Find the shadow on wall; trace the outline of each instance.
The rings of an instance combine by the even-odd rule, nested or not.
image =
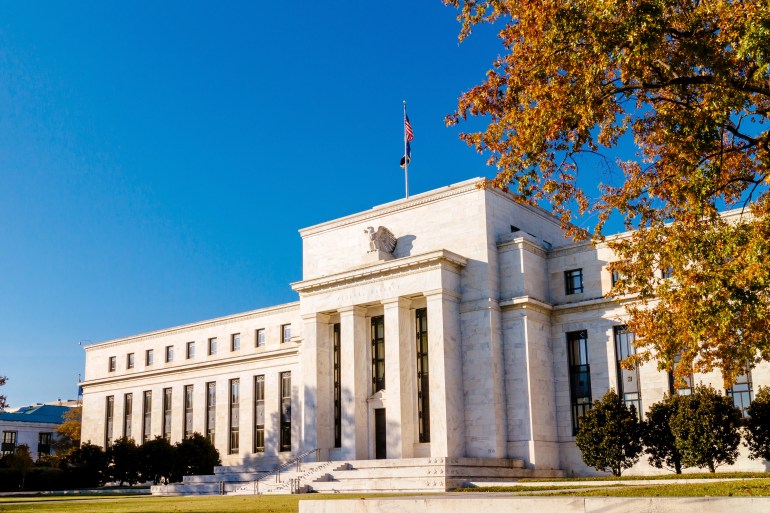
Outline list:
[[[396,246],[394,251],[393,256],[397,258],[406,256],[410,256],[413,248],[413,241],[416,240],[416,236],[408,234],[397,238]]]

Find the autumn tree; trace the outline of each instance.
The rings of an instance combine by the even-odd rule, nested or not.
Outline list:
[[[7,397],[4,395],[0,395],[0,412],[4,411],[4,409],[8,406],[7,401]],[[0,386],[6,385],[5,384],[8,378],[5,376],[0,376]]]
[[[59,435],[54,442],[54,449],[57,454],[65,455],[78,447],[80,443],[81,433],[82,406],[79,405],[66,411],[63,416],[64,422],[58,426],[56,430]]]
[[[461,40],[480,24],[496,23],[503,48],[483,82],[463,94],[447,124],[458,124],[470,116],[482,117],[487,128],[460,136],[479,152],[487,153],[498,174],[486,186],[512,190],[521,201],[551,206],[570,236],[588,238],[589,230],[571,223],[581,216],[595,222],[594,242],[602,241],[604,225],[613,215],[621,218],[632,234],[606,241],[619,258],[612,268],[625,276],[611,294],[637,297],[629,306],[629,329],[636,332],[637,361],[657,358],[661,367],[669,368],[678,354],[683,368],[706,371],[719,366],[728,382],[744,371],[745,361],[770,360],[770,296],[767,291],[770,280],[770,130],[770,4],[765,0],[540,0],[442,0],[460,9]],[[629,145],[635,148],[633,156],[620,151]],[[725,209],[738,209],[730,215],[720,215]]]
[[[637,461],[642,450],[641,439],[642,432],[638,416],[634,407],[627,407],[614,390],[610,389],[604,396],[601,401],[595,401],[592,407],[581,419],[580,427],[575,439],[576,445],[581,452],[584,463],[600,471],[611,471],[614,476],[620,476],[622,471],[630,467]]]

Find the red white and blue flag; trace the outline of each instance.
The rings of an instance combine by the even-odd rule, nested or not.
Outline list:
[[[402,168],[406,165],[410,163],[411,157],[411,148],[410,143],[414,138],[414,133],[407,114],[405,111],[404,116],[404,127],[405,149],[405,155],[402,157],[400,165]]]

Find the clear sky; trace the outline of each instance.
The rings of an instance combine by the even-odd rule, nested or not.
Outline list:
[[[456,138],[458,131],[443,124],[462,92],[481,81],[492,60],[502,49],[491,30],[482,30],[458,46],[456,12],[436,0],[374,2],[156,1],[14,1],[3,2],[0,29],[0,371],[10,379],[0,390],[13,406],[76,397],[78,375],[85,365],[82,345],[296,300],[289,283],[301,279],[301,240],[296,230],[404,197],[403,171],[397,166],[403,151],[402,100],[406,100],[415,135],[409,188],[413,194],[493,172],[482,157]]]

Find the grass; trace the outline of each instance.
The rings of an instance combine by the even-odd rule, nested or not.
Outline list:
[[[552,478],[523,478],[518,481],[523,482],[558,482],[581,481],[619,481],[658,480],[692,479],[693,480],[702,479],[706,480],[711,479],[723,479],[727,478],[734,479],[761,478],[768,478],[768,472],[721,472],[719,473],[704,473],[670,474],[646,476],[635,475],[633,476],[622,476],[618,477],[614,476],[578,477]]]
[[[609,487],[593,490],[582,489],[578,491],[559,491],[549,495],[572,496],[602,496],[625,497],[677,497],[732,496],[738,497],[755,496],[770,496],[770,478],[721,482],[709,482],[678,484],[644,485],[636,486]]]
[[[308,495],[239,496],[167,497],[142,496],[138,497],[83,497],[7,498],[0,500],[0,512],[5,513],[27,512],[66,513],[76,512],[81,513],[296,513],[299,509],[299,499],[332,499],[369,498],[383,495],[373,495],[313,494]]]

